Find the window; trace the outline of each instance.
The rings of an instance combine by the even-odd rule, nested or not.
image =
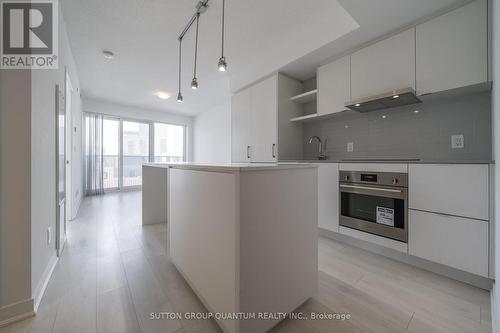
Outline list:
[[[154,123],[154,162],[180,162],[184,160],[184,128],[183,126],[160,123]]]
[[[134,186],[138,186],[142,184],[142,164],[149,161],[149,124],[145,123],[130,121],[122,121],[122,140],[123,144],[122,171],[123,178],[122,182],[124,187]]]

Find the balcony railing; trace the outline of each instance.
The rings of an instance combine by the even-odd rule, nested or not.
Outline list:
[[[142,164],[149,161],[149,156],[129,155],[123,155],[123,177],[122,186],[127,187],[138,186],[142,185]],[[119,155],[103,155],[103,184],[105,189],[110,189],[119,188]],[[154,156],[154,161],[166,163],[171,162],[180,162],[183,160],[183,156]]]

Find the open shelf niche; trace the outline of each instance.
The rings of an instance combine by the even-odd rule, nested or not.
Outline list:
[[[299,94],[293,96],[289,99],[295,103],[301,104],[302,109],[302,113],[300,115],[289,118],[291,122],[299,122],[313,119],[313,118],[317,117],[317,97],[316,78],[312,78],[303,82],[302,87],[303,92]]]

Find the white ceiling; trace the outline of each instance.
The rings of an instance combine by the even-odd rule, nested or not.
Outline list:
[[[192,78],[194,43],[192,30],[183,40],[183,66],[182,89],[185,103],[176,103],[178,47],[177,37],[193,13],[196,0],[63,0],[62,7],[71,46],[76,62],[83,94],[87,96],[147,108],[194,115],[228,100],[230,93],[270,73],[281,70],[299,79],[305,79],[312,76],[317,65],[332,57],[358,45],[409,24],[421,18],[464,1],[458,0],[338,0],[226,0],[226,56],[228,63],[228,73],[217,72],[217,62],[220,55],[220,34],[221,0],[209,0],[210,8],[200,18],[198,77],[200,88],[194,92],[188,87]],[[165,90],[173,94],[169,100],[161,100],[151,94],[158,90]],[[114,60],[105,60],[100,52],[105,49],[113,51],[116,55]]]

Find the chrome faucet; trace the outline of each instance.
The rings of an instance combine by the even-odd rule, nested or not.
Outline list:
[[[313,136],[309,138],[309,144],[310,144],[316,139],[318,142],[318,159],[320,160],[324,160],[327,158],[326,155],[323,150],[323,144],[321,140],[318,136]]]

